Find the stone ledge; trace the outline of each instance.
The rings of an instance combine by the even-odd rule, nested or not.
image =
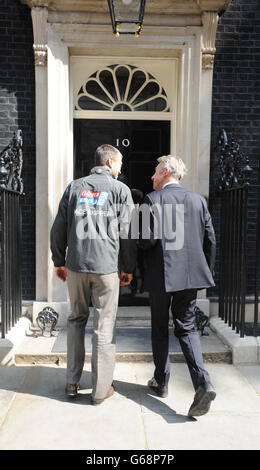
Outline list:
[[[260,338],[245,336],[242,338],[230,327],[223,320],[216,316],[212,316],[214,317],[210,317],[210,327],[223,342],[224,343],[229,346],[232,352],[232,364],[260,363]]]
[[[54,364],[59,365],[66,364],[67,358],[66,353],[54,353],[38,354],[20,353],[18,352],[15,356],[15,364],[29,364],[33,365],[40,364]],[[153,362],[153,356],[151,352],[123,352],[119,353],[116,353],[116,362]],[[205,363],[232,363],[232,359],[230,350],[225,352],[209,353],[203,353],[203,358]],[[169,355],[171,363],[185,363],[185,359],[182,352],[170,352]],[[85,362],[90,364],[91,360],[91,353],[85,353]]]
[[[253,322],[254,320],[254,301],[253,297],[246,297],[245,312],[245,321],[248,322]],[[219,312],[219,302],[214,299],[213,301],[211,298],[210,303],[210,317],[218,316]],[[260,302],[258,305],[259,309],[260,307]]]

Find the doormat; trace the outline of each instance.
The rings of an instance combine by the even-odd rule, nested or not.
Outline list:
[[[125,328],[116,328],[116,352],[152,352],[151,341],[151,328],[139,327],[140,328],[129,327]],[[62,353],[67,352],[67,329],[61,329],[51,351],[54,353]],[[169,328],[169,352],[181,352],[179,342],[175,336],[174,336],[172,328]],[[93,328],[87,328],[85,335],[85,352],[87,353],[92,351],[92,341]]]

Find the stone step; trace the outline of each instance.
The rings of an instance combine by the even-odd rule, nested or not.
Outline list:
[[[46,337],[42,336],[39,330],[33,329],[30,332],[24,339],[15,354],[15,364],[62,364],[66,362],[66,336],[67,332],[66,328],[61,328],[52,333],[56,336]],[[151,328],[144,326],[138,326],[117,326],[116,335],[116,360],[119,362],[153,361],[151,342]],[[218,337],[208,328],[205,329],[207,335],[200,336],[204,361],[214,363],[219,362],[232,363],[232,353],[230,349],[220,341]],[[173,330],[170,326],[169,331],[169,354],[171,362],[184,362],[185,360],[177,338],[173,335]],[[93,329],[90,327],[86,329],[85,342],[85,358],[86,362],[90,362],[91,358],[91,339]]]

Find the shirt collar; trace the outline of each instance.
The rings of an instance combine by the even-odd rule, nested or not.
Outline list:
[[[171,184],[178,184],[179,186],[179,182],[176,180],[172,181],[171,181],[163,185],[162,189],[163,189],[167,186]]]

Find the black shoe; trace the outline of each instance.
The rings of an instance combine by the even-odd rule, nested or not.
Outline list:
[[[205,414],[209,411],[211,403],[215,398],[216,397],[216,393],[213,387],[210,383],[207,383],[207,384],[199,386],[195,393],[194,400],[189,410],[188,415],[189,416],[191,417],[204,415]]]
[[[168,388],[167,386],[159,385],[155,379],[154,376],[153,378],[149,380],[147,384],[149,388],[151,388],[159,397],[166,398],[168,395]]]
[[[72,396],[77,396],[78,391],[80,388],[79,383],[75,384],[67,384],[66,387],[66,392],[67,396],[74,397]]]

